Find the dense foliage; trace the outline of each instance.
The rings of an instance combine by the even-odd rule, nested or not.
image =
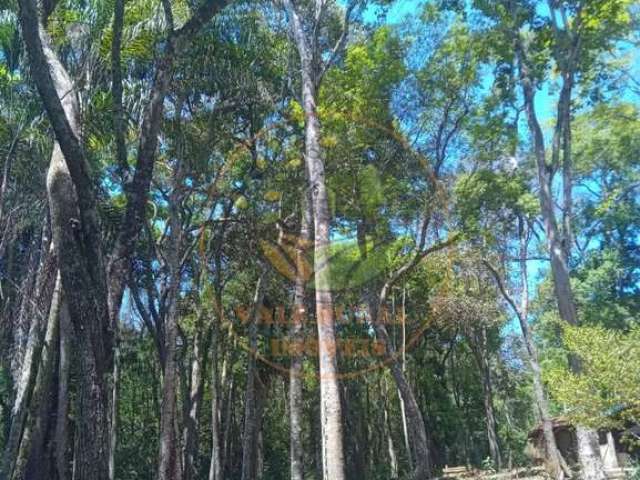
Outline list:
[[[491,470],[530,466],[536,461],[526,454],[529,431],[557,416],[587,429],[626,431],[640,420],[640,74],[638,4],[629,0],[352,1],[94,0],[6,0],[0,3],[0,446],[0,479],[192,479],[335,480],[327,472],[344,471],[344,479],[424,479],[456,464]],[[566,478],[550,452],[549,475]],[[325,374],[332,361],[339,374]],[[326,219],[329,242],[321,240]]]

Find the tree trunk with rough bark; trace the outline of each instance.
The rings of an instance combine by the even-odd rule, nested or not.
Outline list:
[[[167,299],[169,305],[165,321],[164,342],[165,359],[163,373],[162,399],[160,429],[160,445],[158,463],[158,480],[176,480],[180,477],[178,443],[176,426],[177,418],[177,385],[176,346],[177,336],[180,294],[181,274],[182,231],[180,213],[180,205],[182,201],[182,184],[183,176],[182,163],[179,159],[178,164],[174,168],[173,189],[169,199],[169,235],[166,254],[169,279],[169,289]]]
[[[496,469],[501,469],[502,465],[502,461],[497,430],[494,405],[493,402],[493,388],[491,376],[491,369],[489,364],[486,326],[481,326],[474,333],[474,340],[473,351],[477,366],[480,373],[483,392],[483,404],[485,412],[485,420],[490,456]]]
[[[58,390],[56,422],[55,431],[55,447],[56,469],[60,480],[69,478],[68,446],[69,400],[69,389],[71,358],[72,330],[71,321],[66,301],[63,301],[60,312],[59,323],[59,349],[58,382]]]
[[[41,354],[36,380],[29,406],[26,425],[22,437],[11,480],[44,479],[48,477],[47,469],[49,465],[48,458],[44,451],[44,434],[48,424],[51,401],[49,397],[51,392],[58,349],[58,337],[59,317],[63,301],[62,282],[58,273],[51,302],[51,306],[46,324],[46,332]]]
[[[2,472],[7,478],[11,478],[26,423],[30,403],[38,372],[47,324],[46,324],[57,280],[56,257],[56,249],[52,243],[43,247],[42,258],[36,274],[34,300],[24,307],[31,313],[31,317],[28,335],[17,378],[15,399],[10,414],[10,427],[3,455]]]
[[[191,381],[188,404],[189,408],[187,416],[185,420],[183,448],[184,449],[183,462],[184,467],[183,480],[190,480],[195,477],[196,469],[195,461],[197,452],[198,420],[202,397],[204,377],[202,373],[204,364],[205,347],[203,339],[203,332],[204,328],[202,318],[202,313],[199,311],[195,329],[192,364],[191,367]]]
[[[257,332],[260,313],[264,295],[264,273],[262,273],[256,284],[252,307],[248,321],[249,339],[249,351],[245,399],[244,425],[242,439],[242,480],[255,480],[257,473],[257,444],[259,427],[258,384],[256,361],[257,346]]]
[[[160,435],[160,443],[157,480],[177,480],[178,476],[177,446],[175,425],[176,413],[176,367],[175,363],[176,351],[176,334],[177,300],[174,293],[166,319],[165,348],[166,354],[163,378]],[[171,288],[177,290],[177,285]]]
[[[105,273],[102,254],[100,231],[92,182],[88,173],[88,163],[79,141],[79,106],[73,82],[51,48],[37,8],[33,0],[20,0],[20,21],[26,49],[29,55],[31,72],[56,135],[56,141],[47,180],[53,239],[58,249],[58,264],[70,314],[78,342],[79,375],[78,416],[76,426],[77,445],[82,445],[82,449],[76,448],[75,475],[78,479],[106,480],[108,476],[108,399],[106,375],[110,370],[111,356],[111,331],[109,327],[106,294]]]
[[[185,41],[199,31],[205,23],[227,4],[224,0],[207,0],[196,9],[194,14],[180,29],[170,32],[167,44],[167,55],[162,56],[157,67],[151,103],[145,111],[138,154],[144,161],[139,162],[130,188],[126,188],[127,193],[135,192],[128,199],[120,240],[115,244],[126,246],[116,250],[111,258],[108,283],[101,246],[101,236],[96,207],[96,198],[86,157],[79,139],[79,110],[73,82],[51,48],[42,17],[34,0],[20,0],[20,23],[33,77],[57,139],[48,178],[49,198],[54,239],[59,247],[59,267],[71,317],[78,341],[79,377],[80,384],[78,398],[80,415],[77,419],[74,477],[80,480],[107,480],[109,473],[109,390],[106,376],[111,372],[112,356],[112,326],[119,312],[130,253],[140,226],[150,182],[157,143],[157,134],[162,116],[162,107],[171,76],[173,54],[185,46]]]
[[[210,466],[208,480],[222,480],[222,460],[220,438],[220,416],[219,393],[220,385],[225,383],[218,381],[218,350],[219,328],[218,323],[220,319],[216,318],[212,327],[212,343],[211,390],[211,430],[212,440]],[[220,317],[217,313],[215,317]]]
[[[302,425],[303,419],[303,388],[302,371],[303,361],[302,348],[304,323],[307,317],[305,300],[306,284],[309,274],[305,254],[311,238],[310,226],[312,215],[308,202],[303,198],[300,229],[296,247],[296,273],[294,289],[294,300],[291,329],[289,335],[289,340],[293,346],[289,374],[290,451],[290,470],[291,480],[303,480],[304,476]]]
[[[29,341],[29,332],[32,327],[34,320],[42,320],[48,312],[51,298],[51,294],[55,280],[55,262],[51,258],[51,235],[48,229],[48,214],[43,220],[43,226],[39,245],[35,245],[31,253],[26,275],[20,286],[20,291],[35,291],[34,297],[21,295],[17,310],[17,318],[14,324],[12,346],[7,363],[9,364],[12,379],[15,386],[20,385],[27,348]],[[44,278],[42,274],[48,271],[48,296],[42,299],[42,304],[37,299],[41,297],[40,293]],[[50,259],[50,265],[48,270],[44,269],[46,259]]]
[[[109,480],[115,480],[115,456],[117,445],[118,421],[119,421],[118,410],[119,389],[120,381],[120,356],[119,322],[116,320],[113,325],[116,332],[114,346],[114,357],[111,390],[111,406],[109,431],[109,444],[110,446],[108,464],[109,472]]]

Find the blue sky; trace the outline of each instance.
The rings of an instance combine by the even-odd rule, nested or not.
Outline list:
[[[537,93],[535,105],[539,120],[545,132],[548,147],[554,126],[558,93],[558,89],[553,80],[545,82]],[[396,25],[421,15],[425,4],[429,0],[398,0],[389,7],[385,20],[387,24]],[[545,276],[549,266],[547,261],[533,260],[529,262],[529,275],[530,283],[529,288],[532,296],[535,296],[539,284]],[[624,56],[629,57],[631,68],[634,73],[640,72],[640,55],[636,50],[620,43],[617,52]],[[375,23],[378,18],[379,9],[371,6],[365,13],[364,17],[367,22]],[[637,103],[637,96],[628,90],[619,98],[612,98],[611,101],[618,100]],[[510,321],[505,328],[505,333],[519,330],[515,321]],[[549,11],[545,2],[540,2],[539,14],[548,17]],[[521,133],[523,131],[523,141],[528,138],[526,123],[522,117]],[[493,80],[490,73],[484,84],[488,92],[491,87]],[[575,195],[579,197],[580,193],[576,188]]]

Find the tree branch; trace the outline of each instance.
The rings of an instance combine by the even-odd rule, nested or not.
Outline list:
[[[23,39],[30,59],[30,67],[33,78],[53,129],[63,154],[77,193],[79,206],[84,224],[88,219],[91,224],[95,221],[84,217],[88,214],[95,211],[95,198],[84,152],[72,125],[77,120],[68,118],[52,74],[54,64],[59,62],[49,47],[47,35],[42,27],[39,13],[34,0],[19,0],[20,12],[20,22],[22,26]],[[97,224],[84,226],[97,231]],[[67,75],[59,69],[55,68],[57,75]],[[93,231],[92,236],[97,232]]]
[[[428,223],[426,220],[423,225],[419,247],[415,251],[411,259],[395,271],[385,283],[382,288],[378,297],[378,309],[386,299],[390,288],[403,276],[411,270],[423,259],[430,254],[448,247],[457,242],[461,236],[457,233],[453,235],[446,240],[437,243],[427,249],[423,249],[426,237],[426,227]]]
[[[521,321],[522,318],[521,313],[514,300],[512,296],[507,291],[502,278],[499,272],[486,260],[482,260],[482,262],[487,268],[490,272],[494,278],[499,289],[502,295],[505,300],[509,305]]]
[[[158,136],[162,123],[165,100],[172,78],[175,56],[187,46],[188,42],[210,19],[227,5],[227,0],[207,0],[196,10],[188,21],[178,30],[173,30],[171,8],[169,0],[163,3],[170,27],[165,50],[162,56],[158,59],[149,102],[144,112],[140,133],[135,172],[131,181],[124,187],[127,198],[127,205],[118,237],[109,263],[109,305],[111,320],[115,321],[120,305],[129,268],[128,261],[133,252],[136,241],[144,221],[145,208],[153,174],[158,142]]]
[[[122,70],[121,63],[121,48],[124,19],[124,0],[115,0],[114,11],[114,17],[112,27],[111,64],[111,86],[113,106],[113,124],[116,147],[116,161],[120,170],[120,175],[125,182],[129,171],[127,159],[123,102]]]
[[[341,34],[334,46],[328,59],[321,67],[316,80],[316,87],[320,84],[322,79],[327,71],[333,64],[340,53],[341,53],[345,46],[348,38],[350,22],[351,22],[351,15],[354,10],[361,7],[365,4],[365,0],[351,0],[345,9],[343,20],[343,26]]]

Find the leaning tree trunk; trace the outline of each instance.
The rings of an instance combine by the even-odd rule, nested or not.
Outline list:
[[[527,255],[528,251],[527,235],[525,231],[524,220],[520,217],[518,227],[520,245],[519,250],[519,258],[521,281],[521,297],[519,310],[514,306],[520,325],[533,377],[533,388],[539,415],[542,425],[547,457],[547,469],[554,479],[561,480],[571,476],[571,471],[557,446],[548,402],[542,378],[542,372],[538,357],[537,349],[531,336],[528,323],[529,299]]]
[[[58,348],[58,336],[59,316],[62,303],[62,282],[58,273],[51,302],[51,306],[46,324],[46,332],[32,398],[29,405],[27,424],[23,433],[13,473],[9,478],[13,480],[44,479],[48,477],[47,472],[42,470],[47,468],[49,463],[48,456],[44,455],[44,431],[47,427],[48,421],[48,414],[51,407],[51,402],[47,401],[51,391]]]
[[[43,245],[42,259],[36,274],[34,299],[30,299],[32,304],[24,307],[32,314],[25,350],[22,357],[14,401],[10,416],[10,424],[9,433],[6,441],[1,471],[5,478],[11,478],[17,457],[27,418],[28,411],[40,363],[40,359],[43,346],[49,312],[57,277],[56,261],[56,250],[52,242],[50,245]]]
[[[79,413],[76,420],[76,444],[83,448],[76,448],[75,477],[79,480],[106,480],[108,476],[108,400],[107,378],[111,362],[111,333],[108,320],[106,286],[95,194],[86,157],[79,141],[79,106],[73,82],[49,45],[49,41],[34,0],[20,0],[20,20],[25,47],[29,55],[31,73],[46,110],[57,140],[47,178],[53,240],[58,249],[58,266],[78,344],[79,390],[77,397]]]
[[[377,299],[371,290],[366,293],[366,298],[369,317],[373,325],[377,339],[383,343],[386,361],[389,365],[391,373],[401,398],[401,404],[407,423],[407,432],[410,439],[410,457],[416,462],[411,464],[413,480],[420,480],[425,479],[429,476],[431,467],[430,463],[427,434],[424,420],[413,389],[407,380],[402,364],[396,349],[390,338],[380,311],[386,299],[386,291],[384,287]],[[360,222],[358,226],[358,240],[360,252],[364,259],[367,255],[365,234],[363,227],[364,222]]]
[[[429,477],[431,469],[427,435],[424,420],[414,393],[397,358],[397,354],[383,322],[374,320],[374,326],[377,338],[382,341],[385,346],[385,354],[390,364],[390,370],[404,404],[405,414],[407,418],[408,430],[414,462],[412,476],[412,480],[423,480]]]

